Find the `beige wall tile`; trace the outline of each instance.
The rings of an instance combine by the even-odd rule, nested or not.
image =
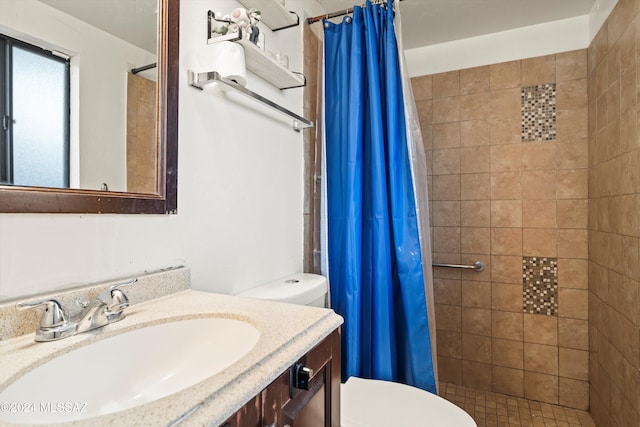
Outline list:
[[[520,88],[515,88],[511,89],[507,89],[495,91],[491,93],[490,101],[491,117],[495,119],[500,118],[520,118],[521,114],[521,92]]]
[[[490,251],[490,228],[467,227],[461,229],[461,253],[488,254]]]
[[[437,360],[438,362],[438,368],[439,380],[447,383],[454,384],[462,385],[462,360],[445,357],[438,356]]]
[[[490,364],[480,363],[471,361],[463,360],[463,384],[464,386],[479,390],[485,390],[489,391],[492,389],[491,366]]]
[[[451,97],[435,99],[433,101],[433,123],[458,122],[460,119],[460,109],[459,96]]]
[[[461,313],[461,307],[439,304],[435,304],[436,326],[437,330],[442,330],[456,332],[462,332]]]
[[[525,371],[524,376],[524,390],[525,398],[539,401],[554,404],[558,404],[558,377],[554,375],[550,375],[539,373]]]
[[[441,252],[460,253],[460,227],[433,227],[433,246],[435,252]]]
[[[588,328],[588,321],[584,320],[564,318],[558,318],[558,342],[561,347],[583,350],[588,350],[589,345]]]
[[[623,274],[627,277],[636,281],[640,280],[640,239],[635,237],[623,236],[622,238],[623,258],[622,262],[623,268]]]
[[[587,77],[587,49],[581,49],[568,52],[560,53],[556,55],[556,80],[559,82],[567,80],[579,79]]]
[[[556,145],[556,153],[555,164],[558,169],[573,169],[588,168],[588,139],[578,139],[580,140],[559,141]]]
[[[522,167],[522,143],[517,143],[515,144],[491,146],[490,151],[490,168],[491,172],[519,172]]]
[[[540,170],[555,169],[556,165],[556,158],[557,144],[552,141],[534,141],[530,142],[522,143],[522,166],[523,170]]]
[[[587,230],[571,229],[558,230],[558,257],[563,258],[569,258],[588,259],[588,235]]]
[[[522,284],[522,258],[518,256],[513,256],[491,255],[491,262],[492,266],[491,273],[491,278],[493,282],[507,283],[512,284]]]
[[[461,94],[466,94],[482,92],[487,92],[490,88],[490,75],[489,66],[482,66],[460,70],[460,82]]]
[[[587,109],[587,80],[585,77],[584,79],[564,81],[557,84],[557,110],[568,110]]]
[[[459,71],[453,71],[436,74],[433,75],[433,98],[440,98],[456,96],[460,94],[460,86]]]
[[[491,175],[491,196],[492,200],[502,199],[505,200],[522,199],[521,172],[493,172]]]
[[[492,283],[492,291],[491,295],[492,303],[492,309],[496,310],[514,312],[518,313],[523,311],[523,301],[522,286],[520,285],[497,283]]]
[[[523,198],[528,199],[556,199],[556,180],[557,172],[553,170],[542,170],[540,171],[526,171],[522,173]]]
[[[469,121],[464,121],[460,122],[461,146],[474,146],[491,145],[491,125],[489,120],[471,120]]]
[[[588,289],[588,261],[580,259],[570,259],[560,258],[558,261],[558,286],[561,288]]]
[[[433,123],[433,104],[432,100],[425,100],[423,101],[417,101],[416,106],[419,119],[421,124],[428,125]]]
[[[412,90],[415,100],[418,101],[430,99],[433,97],[432,90],[432,75],[427,75],[425,76],[415,77],[411,79]]]
[[[461,225],[464,227],[490,227],[490,200],[482,200],[480,201],[461,201]]]
[[[557,200],[557,226],[560,228],[573,228],[586,229],[588,224],[588,199],[569,199],[565,200]]]
[[[458,122],[454,122],[452,123],[442,123],[433,125],[432,131],[433,149],[450,148],[455,148],[460,147],[460,126]]]
[[[491,119],[490,124],[491,145],[504,145],[521,143],[522,138],[521,135],[521,118],[499,118],[497,119]]]
[[[493,200],[491,203],[491,227],[522,227],[522,200]]]
[[[490,173],[481,173],[479,174],[465,174],[461,175],[461,200],[490,200]]]
[[[464,333],[486,336],[491,336],[491,310],[467,307],[462,307],[462,329]]]
[[[519,369],[515,369],[497,366],[493,366],[492,373],[494,392],[506,394],[511,396],[522,397],[524,396],[524,371]]]
[[[461,179],[459,174],[455,174],[453,175],[439,175],[433,176],[433,190],[430,194],[432,200],[455,201],[460,200],[461,190]]]
[[[556,202],[552,200],[529,200],[525,199],[523,202],[523,226],[531,228],[554,228],[557,226],[556,211]]]
[[[490,65],[490,89],[493,91],[501,89],[519,87],[521,84],[521,61],[511,61],[502,63]]]
[[[433,226],[460,226],[460,201],[434,201],[432,204],[432,217],[431,221]]]
[[[536,85],[555,82],[556,74],[556,59],[555,55],[544,56],[521,60],[521,71],[522,77],[521,86],[527,86]]]
[[[588,365],[589,355],[588,351],[564,348],[559,348],[559,375],[562,377],[581,380],[588,381],[589,377],[589,370]]]
[[[491,253],[497,255],[515,255],[522,256],[522,228],[494,228],[491,229]]]
[[[461,280],[434,277],[434,300],[436,304],[444,304],[461,306]],[[434,260],[434,262],[439,262],[438,260]]]
[[[631,108],[620,115],[620,151],[623,153],[640,148],[640,143],[638,137],[639,133],[638,128],[638,113],[639,109],[635,108]]]
[[[559,170],[557,173],[557,180],[558,178],[556,189],[558,199],[586,199],[588,196],[588,173],[586,169],[570,169],[568,170]]]
[[[589,407],[589,383],[585,381],[581,381],[564,378],[559,378],[559,404],[564,406],[581,410],[587,410]]]
[[[441,330],[437,334],[437,347],[438,355],[448,357],[459,359],[463,358],[462,357],[462,334],[460,333]]]
[[[553,229],[546,229],[542,228],[532,229],[527,228],[523,230],[523,255],[528,256],[551,257],[557,257],[557,230]]]
[[[491,362],[491,338],[487,336],[483,336],[468,334],[464,333],[463,336],[463,359],[466,361],[472,361],[490,364]]]
[[[460,119],[464,121],[472,120],[487,119],[491,117],[490,102],[491,97],[489,92],[485,92],[481,93],[477,93],[460,96]]]
[[[524,361],[523,343],[520,341],[507,340],[494,338],[492,341],[492,356],[493,364],[499,366],[517,369],[523,369]]]
[[[433,175],[441,175],[460,174],[460,148],[453,148],[451,149],[443,149],[433,150]]]
[[[523,340],[523,314],[521,313],[504,312],[498,311],[492,311],[492,338],[500,338],[521,341]]]
[[[524,367],[525,371],[541,373],[551,375],[558,375],[558,347],[554,346],[531,343],[524,343]]]
[[[474,147],[467,147],[461,148],[461,171],[465,173],[481,173],[490,172],[490,146],[476,146]]]
[[[557,132],[558,138],[568,139],[569,138],[575,139],[586,138],[588,137],[587,132],[588,127],[587,118],[588,117],[586,109],[582,109],[580,110],[561,110],[557,112]]]
[[[462,306],[467,307],[487,309],[491,309],[491,286],[490,282],[486,282],[463,280],[462,283]]]
[[[588,291],[576,289],[558,289],[558,298],[559,316],[562,317],[587,320],[588,318]]]
[[[558,346],[558,318],[555,316],[551,316],[532,314],[524,314],[524,341],[530,343],[544,344],[554,346]]]

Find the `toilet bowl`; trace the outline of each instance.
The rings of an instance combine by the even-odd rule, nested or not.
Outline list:
[[[386,381],[350,377],[341,387],[341,427],[414,427],[418,426],[431,427],[478,427],[473,419],[462,409],[442,398],[427,391],[403,384]],[[327,307],[328,283],[324,276],[306,273],[299,273],[255,287],[239,294],[238,296],[269,300],[288,303],[321,307]]]

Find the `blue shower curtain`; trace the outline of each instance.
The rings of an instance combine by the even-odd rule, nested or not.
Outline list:
[[[354,7],[353,15],[337,25],[325,20],[325,110],[327,226],[327,254],[332,308],[346,319],[342,331],[343,379],[353,376],[402,382],[436,393],[436,388],[430,341],[418,225],[407,143],[400,65],[394,29],[392,8],[384,5],[372,5],[368,0],[365,7]]]

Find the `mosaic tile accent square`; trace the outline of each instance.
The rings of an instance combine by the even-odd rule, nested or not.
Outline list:
[[[558,312],[558,265],[557,258],[535,257],[529,257],[525,256],[523,259],[523,308],[525,313],[557,316]]]
[[[556,139],[556,83],[545,84],[523,87],[521,88],[522,136],[522,142],[533,141],[547,141]]]

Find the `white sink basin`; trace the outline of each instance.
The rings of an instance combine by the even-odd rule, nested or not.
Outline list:
[[[0,394],[0,402],[16,403],[15,412],[3,410],[0,414],[0,423],[33,424],[48,424],[80,420],[124,410],[156,400],[189,387],[221,371],[249,353],[258,341],[259,331],[248,323],[234,319],[214,317],[182,320],[146,327],[111,337],[85,346],[56,358],[36,368],[14,382]]]

